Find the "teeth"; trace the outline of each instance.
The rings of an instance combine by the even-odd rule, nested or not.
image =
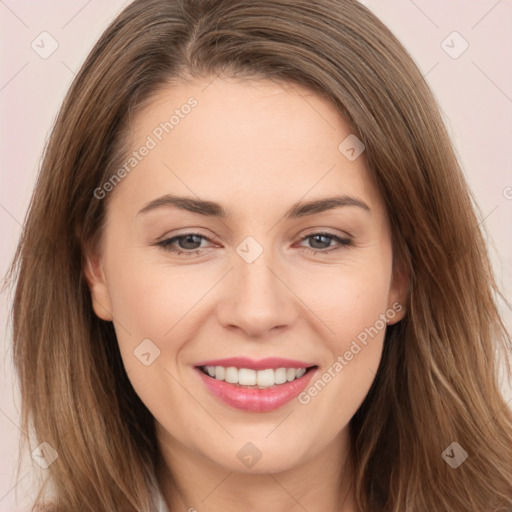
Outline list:
[[[286,382],[287,380],[286,376],[287,372],[285,368],[280,368],[274,371],[274,380],[275,384],[282,384]]]
[[[225,368],[220,366],[215,366],[217,367],[208,367],[210,368],[214,368],[214,375],[210,375],[213,377],[218,379],[219,380],[224,380],[225,378]]]
[[[237,368],[233,367],[227,367],[225,371],[225,381],[229,383],[237,384],[238,382],[238,372]]]
[[[242,368],[238,370],[238,383],[241,385],[256,385],[258,379],[258,385],[262,385],[259,382],[259,375],[257,380],[257,374],[255,370]]]
[[[292,381],[303,376],[306,372],[306,368],[284,368],[259,370],[255,370],[244,368],[213,366],[207,366],[202,369],[210,376],[218,380],[222,380],[228,383],[251,387],[266,388]]]
[[[257,371],[257,385],[260,387],[269,387],[274,385],[275,383],[275,371],[272,369],[265,369],[267,370],[263,370]]]

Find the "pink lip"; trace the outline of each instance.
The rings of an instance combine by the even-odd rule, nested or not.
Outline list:
[[[213,395],[224,403],[234,408],[250,412],[268,412],[279,408],[290,402],[306,388],[314,373],[316,373],[316,368],[308,371],[299,379],[269,388],[262,389],[254,388],[249,388],[221,381],[208,376],[199,369],[197,371],[206,387]],[[246,368],[245,364],[239,367]],[[223,367],[225,363],[218,365]]]
[[[294,368],[298,369],[303,368],[307,368],[315,365],[315,363],[309,363],[300,361],[274,357],[262,359],[257,361],[244,357],[234,357],[225,359],[205,361],[197,363],[195,367],[214,366],[244,368],[256,370],[287,368]]]

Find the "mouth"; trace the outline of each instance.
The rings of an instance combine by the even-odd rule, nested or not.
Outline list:
[[[296,361],[270,359],[258,362],[238,358],[236,367],[235,360],[210,361],[211,364],[201,364],[194,367],[197,373],[211,395],[230,407],[249,412],[267,412],[280,408],[287,404],[297,396],[305,389],[318,367],[317,365],[309,365]]]

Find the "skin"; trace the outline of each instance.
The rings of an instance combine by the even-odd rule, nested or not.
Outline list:
[[[397,303],[403,303],[408,281],[399,270],[394,272],[389,222],[381,196],[369,177],[364,154],[350,162],[337,148],[352,130],[329,102],[299,86],[268,81],[244,81],[218,77],[170,86],[160,92],[133,121],[131,128],[131,151],[138,149],[161,122],[193,96],[199,103],[109,194],[106,224],[99,247],[88,250],[86,272],[97,316],[114,323],[124,364],[136,392],[157,420],[158,436],[165,459],[180,490],[162,476],[162,489],[170,510],[231,511],[356,511],[350,482],[352,469],[344,464],[350,442],[348,423],[364,399],[374,379],[382,355],[384,328],[306,405],[296,399],[275,411],[260,413],[240,411],[218,401],[205,388],[193,366],[201,360],[246,356],[255,359],[274,356],[315,362],[319,378],[359,335]],[[226,220],[165,206],[141,214],[137,213],[151,201],[168,193],[218,202],[233,215]],[[291,220],[283,217],[293,204],[343,194],[356,198],[370,207],[345,206]],[[247,263],[235,250],[248,235],[254,238],[264,251],[253,263]],[[133,353],[143,339],[150,339],[161,351],[159,356],[147,367]],[[176,240],[171,246],[193,254],[177,255],[154,243],[189,232],[197,232],[211,239]],[[257,447],[263,457],[248,469],[236,455],[248,441]],[[334,238],[305,238],[320,231],[352,240],[352,246],[339,246]],[[402,319],[405,307],[389,323]]]

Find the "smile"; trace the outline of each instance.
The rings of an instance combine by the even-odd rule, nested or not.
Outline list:
[[[268,412],[284,406],[300,394],[307,386],[318,367],[300,362],[280,359],[268,359],[256,362],[243,358],[233,358],[228,360],[214,361],[198,365],[195,368],[204,385],[211,395],[230,407],[249,412]]]

